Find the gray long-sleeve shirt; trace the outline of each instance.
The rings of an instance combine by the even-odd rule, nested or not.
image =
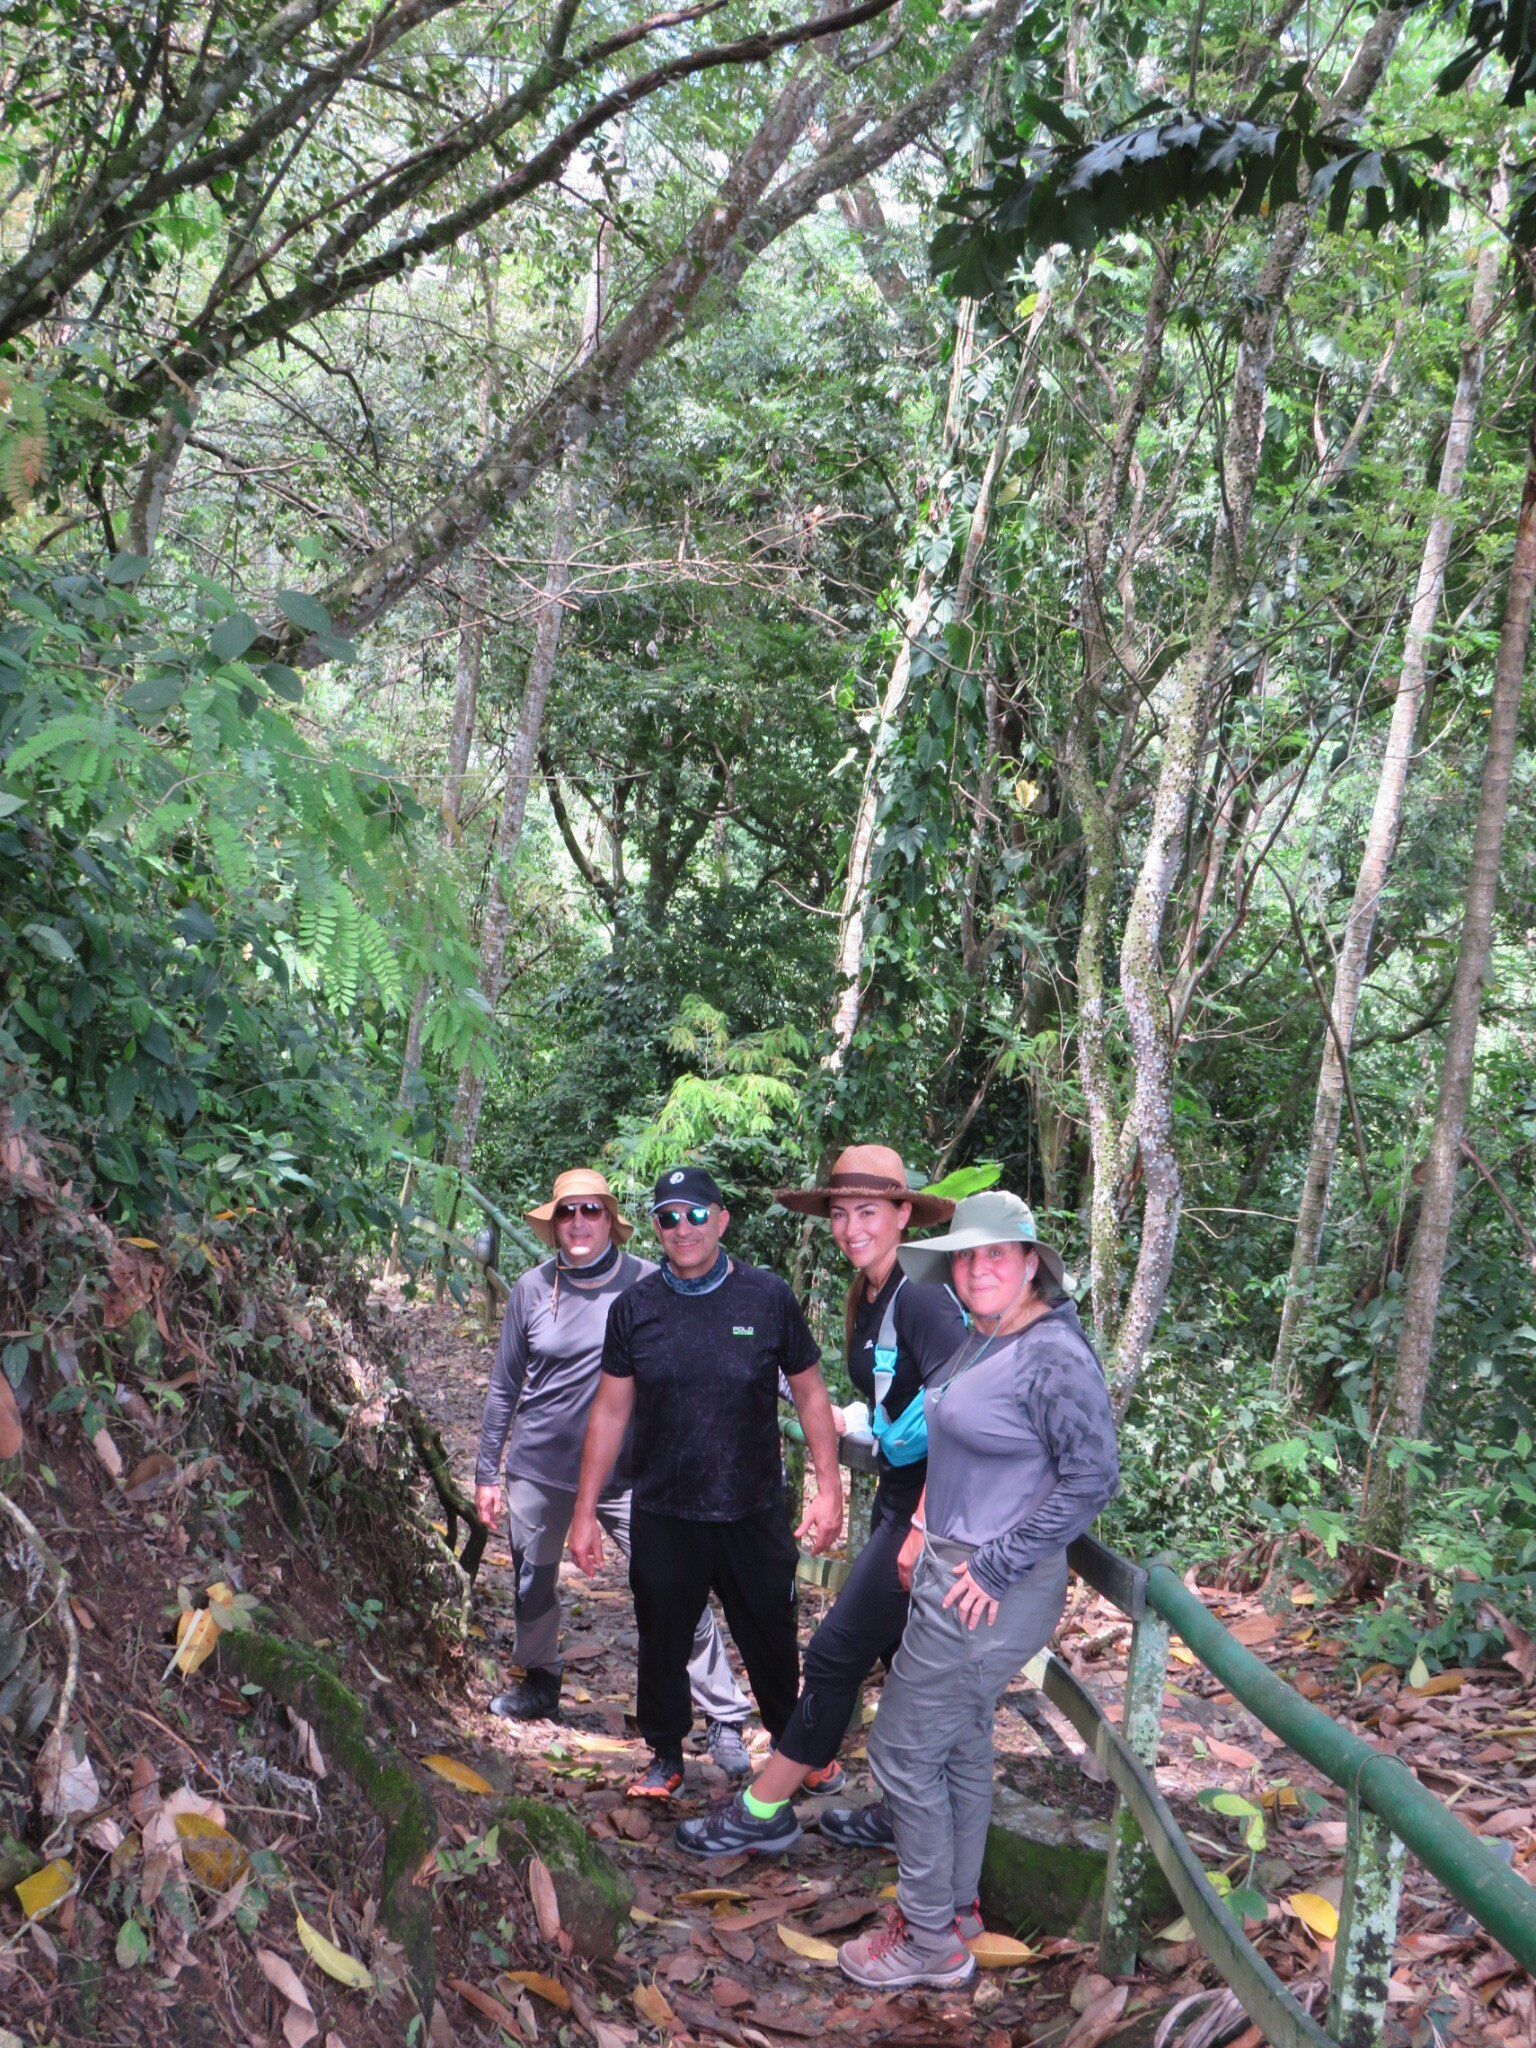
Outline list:
[[[549,1259],[519,1277],[508,1300],[484,1409],[476,1470],[476,1485],[498,1484],[504,1447],[507,1474],[572,1492],[576,1491],[588,1413],[598,1385],[600,1360],[610,1311],[617,1297],[656,1268],[654,1263],[624,1252],[612,1272],[595,1284],[581,1284],[569,1270],[560,1274],[556,1290],[556,1260]]]
[[[1118,1461],[1114,1421],[1102,1370],[1071,1303],[1063,1303],[1018,1334],[995,1342],[970,1366],[927,1388],[928,1472],[925,1521],[933,1536],[972,1548],[971,1575],[988,1594],[998,1598],[1039,1562],[1082,1535],[1118,1489]],[[955,1353],[957,1366],[976,1349],[974,1335]]]

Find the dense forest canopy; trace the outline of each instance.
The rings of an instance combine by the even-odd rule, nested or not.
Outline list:
[[[1536,1497],[1527,1476],[1536,1387],[1536,757],[1523,679],[1536,561],[1524,17],[1495,8],[892,1],[776,10],[721,0],[650,13],[629,1],[17,5],[0,14],[0,479],[5,606],[0,638],[0,1037],[6,1141],[44,1144],[78,1209],[198,1270],[235,1249],[429,1253],[461,1177],[511,1215],[569,1163],[602,1163],[631,1194],[667,1158],[700,1156],[732,1191],[736,1241],[831,1301],[839,1279],[770,1196],[850,1137],[882,1139],[931,1176],[981,1161],[1033,1202],[1068,1256],[1124,1416],[1123,1541],[1221,1548],[1283,1540],[1303,1564],[1406,1577],[1374,1623],[1382,1655],[1476,1656],[1481,1601],[1527,1617],[1536,1603]],[[4,1370],[20,1386],[74,1288],[78,1240],[45,1271],[12,1269]]]

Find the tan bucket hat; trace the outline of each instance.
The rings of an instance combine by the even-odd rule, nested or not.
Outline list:
[[[611,1214],[614,1240],[622,1247],[633,1235],[633,1227],[620,1213],[616,1199],[605,1177],[599,1172],[588,1169],[571,1169],[556,1177],[550,1199],[525,1213],[525,1219],[538,1237],[551,1249],[555,1249],[554,1211],[562,1203],[594,1199],[601,1200]]]
[[[909,1188],[906,1169],[898,1152],[881,1145],[857,1145],[846,1148],[837,1158],[825,1184],[802,1190],[778,1189],[774,1199],[796,1213],[825,1217],[833,1200],[877,1198],[911,1203],[910,1227],[927,1228],[949,1220],[955,1209],[954,1201],[927,1195]]]
[[[946,1282],[950,1277],[949,1257],[952,1252],[1016,1241],[1036,1250],[1041,1267],[1059,1287],[1065,1285],[1065,1268],[1058,1252],[1038,1240],[1032,1209],[1018,1196],[1003,1190],[988,1190],[963,1199],[955,1208],[952,1231],[943,1236],[899,1247],[897,1257],[908,1277],[919,1282]]]

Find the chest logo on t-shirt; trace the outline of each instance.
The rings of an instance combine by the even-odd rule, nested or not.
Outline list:
[[[732,1330],[733,1337],[751,1337],[755,1335],[755,1330],[753,1326],[747,1326],[735,1325]]]

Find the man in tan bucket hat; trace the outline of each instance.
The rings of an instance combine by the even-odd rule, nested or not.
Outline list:
[[[549,1199],[525,1213],[529,1226],[555,1255],[519,1277],[510,1294],[485,1404],[476,1473],[476,1507],[483,1524],[494,1529],[505,1510],[516,1576],[514,1658],[526,1676],[492,1702],[492,1711],[511,1719],[558,1719],[560,1683],[558,1573],[574,1506],[588,1413],[597,1387],[609,1312],[617,1298],[656,1267],[625,1249],[632,1232],[604,1175],[589,1168],[559,1174]],[[694,1638],[689,1675],[694,1704],[706,1723],[711,1754],[728,1777],[741,1778],[751,1768],[740,1730],[752,1711],[731,1671],[718,1627],[707,1605]],[[598,1518],[627,1558],[630,1547],[631,1495],[627,1462],[622,1458],[597,1507]]]

